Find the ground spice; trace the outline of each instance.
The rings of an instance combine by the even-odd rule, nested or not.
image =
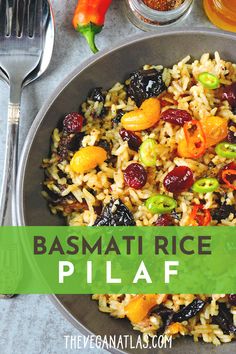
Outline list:
[[[182,4],[184,0],[142,0],[145,5],[155,10],[162,11],[169,11],[174,9],[178,7]]]

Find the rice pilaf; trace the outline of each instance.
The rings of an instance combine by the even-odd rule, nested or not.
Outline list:
[[[48,199],[51,212],[62,214],[70,226],[95,226],[102,214],[104,207],[117,200],[126,207],[137,226],[146,226],[159,225],[163,213],[154,213],[147,206],[147,200],[158,193],[175,200],[176,206],[168,215],[163,224],[184,226],[192,225],[189,220],[195,206],[208,211],[208,226],[236,226],[236,195],[235,188],[229,188],[219,176],[228,165],[232,171],[235,158],[228,155],[226,157],[216,153],[215,145],[209,145],[202,155],[197,158],[180,156],[177,145],[186,138],[183,125],[173,124],[162,119],[151,127],[134,132],[141,144],[149,138],[156,142],[155,148],[156,154],[155,165],[149,166],[140,161],[140,150],[130,148],[128,140],[121,136],[122,122],[127,113],[136,111],[142,102],[131,97],[127,88],[130,84],[130,78],[123,84],[118,82],[108,91],[98,88],[96,92],[90,93],[87,100],[81,105],[80,112],[84,120],[82,130],[77,134],[63,130],[60,124],[53,132],[50,157],[43,160],[45,175],[43,196]],[[209,53],[203,54],[201,58],[192,62],[189,55],[169,69],[159,66],[145,65],[142,71],[161,73],[165,89],[157,96],[161,103],[161,116],[168,110],[182,110],[188,112],[193,120],[204,124],[205,117],[220,117],[228,124],[236,140],[236,109],[233,109],[229,101],[220,97],[220,89],[208,89],[198,80],[200,73],[211,73],[219,82],[220,87],[227,87],[236,82],[236,65],[221,59],[217,51],[212,59]],[[211,295],[187,294],[173,295],[159,294],[154,301],[156,306],[160,305],[167,309],[177,312],[197,299],[205,305],[196,315],[182,322],[170,322],[164,329],[165,333],[172,336],[191,335],[196,342],[201,338],[216,345],[234,340],[234,333],[224,330],[217,320],[221,312],[227,310],[232,316],[232,322],[236,327],[236,301],[230,303],[228,295],[220,294]],[[178,193],[171,192],[165,185],[166,176],[178,167],[185,167],[192,171],[194,181],[208,178],[220,181],[214,191],[196,192],[191,187]],[[93,295],[93,299],[98,301],[100,311],[109,313],[112,317],[125,318],[130,303],[143,295],[113,294]],[[88,147],[96,147],[106,150],[106,159],[88,171],[79,173],[74,170],[71,161],[76,151]],[[163,326],[163,317],[157,312],[150,312],[139,322],[131,321],[134,329],[142,332],[145,341],[151,336],[155,335]],[[142,188],[131,188],[123,176],[129,165],[139,164],[146,172],[146,180]],[[197,224],[204,218],[198,208],[195,215]],[[235,186],[232,176],[227,175],[231,182]]]

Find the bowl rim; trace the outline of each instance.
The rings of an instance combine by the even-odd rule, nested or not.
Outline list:
[[[110,48],[101,50],[100,52],[90,57],[84,61],[63,79],[61,83],[56,88],[42,106],[36,116],[27,134],[21,153],[18,170],[15,195],[16,201],[16,218],[18,226],[26,226],[23,209],[23,200],[24,180],[27,162],[30,150],[39,127],[49,109],[54,103],[57,98],[68,85],[84,70],[104,57],[122,48],[132,44],[137,43],[150,38],[156,38],[174,35],[190,34],[195,35],[204,34],[202,35],[217,36],[223,38],[236,40],[235,35],[230,32],[214,29],[210,29],[202,27],[195,27],[190,30],[188,29],[169,29],[164,32],[155,33],[143,33],[132,36],[113,45]],[[84,335],[92,335],[93,333],[71,314],[60,301],[55,294],[47,295],[51,301],[66,319],[78,330]],[[115,348],[110,348],[106,351],[116,354],[124,354],[128,353]]]

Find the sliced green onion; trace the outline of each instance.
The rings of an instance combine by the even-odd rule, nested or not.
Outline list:
[[[153,214],[160,214],[169,213],[174,209],[176,208],[177,204],[176,200],[170,197],[165,195],[157,194],[147,199],[145,204],[148,210]]]
[[[215,178],[202,178],[194,183],[192,188],[194,192],[201,193],[206,193],[215,191],[219,187],[219,183],[217,179]]]
[[[156,149],[158,144],[157,144],[156,140],[149,138],[143,142],[140,147],[139,154],[140,159],[142,163],[146,166],[151,167],[156,165],[157,155],[157,149]]]
[[[227,142],[223,142],[225,143],[221,143],[216,146],[215,151],[220,157],[231,158],[236,158],[236,144],[231,144]]]
[[[217,76],[216,76],[212,74],[207,72],[202,72],[198,77],[198,81],[205,87],[209,89],[215,89],[219,87],[220,86],[220,82]]]

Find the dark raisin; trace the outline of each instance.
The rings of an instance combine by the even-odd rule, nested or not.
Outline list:
[[[229,142],[233,144],[236,144],[236,123],[231,120],[229,120],[228,125],[228,133],[227,137]]]
[[[140,146],[142,143],[142,141],[140,137],[133,132],[125,129],[124,128],[119,131],[120,135],[123,141],[127,141],[128,143],[129,148],[137,152],[138,151]]]
[[[61,198],[59,194],[57,192],[53,191],[46,186],[45,185],[43,189],[47,194],[47,200],[51,201],[49,202],[57,203],[57,201]]]
[[[88,95],[89,99],[90,99],[94,101],[103,102],[104,104],[105,100],[105,94],[103,92],[101,87],[99,87],[92,89],[89,93]]]
[[[173,315],[173,321],[176,322],[182,322],[187,320],[193,317],[199,313],[203,308],[205,305],[205,301],[204,301],[200,299],[195,299],[188,305],[179,310],[178,312]]]
[[[120,109],[117,113],[117,114],[112,120],[113,123],[115,124],[119,124],[121,120],[121,119],[125,112],[121,110]]]
[[[171,124],[183,126],[184,124],[185,123],[192,120],[192,117],[189,112],[185,111],[186,110],[174,109],[168,109],[161,114],[161,119],[165,121],[166,122],[173,123]]]
[[[150,314],[150,315],[155,314],[159,315],[161,317],[162,321],[162,326],[158,329],[157,334],[160,335],[165,331],[168,326],[172,323],[173,319],[174,312],[173,310],[168,308],[163,305],[159,305],[151,309]]]
[[[166,90],[166,86],[163,80],[163,70],[149,69],[151,70],[140,70],[135,72],[131,74],[127,88],[128,95],[134,100],[137,106],[140,106],[145,99],[158,96],[165,90]]]
[[[234,206],[232,205],[221,204],[219,208],[212,209],[211,214],[213,220],[218,220],[216,221],[221,222],[221,220],[227,219],[232,212],[235,217],[236,215],[236,210]]]
[[[67,159],[68,157],[68,152],[71,151],[73,152],[78,150],[80,148],[82,140],[85,134],[83,133],[72,134],[68,134],[64,131],[62,134],[58,147],[57,151],[59,156],[63,159]]]
[[[76,112],[72,112],[65,117],[63,121],[63,126],[66,132],[69,133],[78,133],[81,131],[83,124],[84,119],[83,116]]]
[[[68,154],[69,150],[68,147],[73,136],[73,135],[63,132],[59,143],[58,146],[57,152],[61,159],[63,160],[68,158]]]
[[[68,143],[67,147],[69,148],[67,149],[73,152],[77,151],[81,146],[82,141],[85,135],[85,133],[81,132],[82,133],[78,133],[74,135]]]
[[[136,163],[131,163],[124,171],[124,179],[126,184],[130,187],[136,189],[140,189],[146,184],[147,180],[147,173],[144,167],[140,164]]]
[[[94,226],[135,226],[136,224],[134,220],[133,216],[130,210],[124,205],[120,199],[116,200],[112,200],[109,204],[104,207],[100,216],[98,216],[94,224]]]
[[[174,224],[174,222],[171,215],[169,214],[163,214],[159,216],[155,223],[155,226],[173,226]]]
[[[212,319],[212,323],[214,324],[218,324],[224,333],[225,334],[233,333],[236,334],[236,328],[233,323],[233,316],[230,312],[230,310],[225,303],[219,303],[219,312],[217,316],[213,316]]]
[[[194,182],[192,170],[186,166],[180,166],[173,169],[173,170],[168,173],[164,179],[163,183],[166,190],[173,193],[180,193],[188,189],[192,186]]]

